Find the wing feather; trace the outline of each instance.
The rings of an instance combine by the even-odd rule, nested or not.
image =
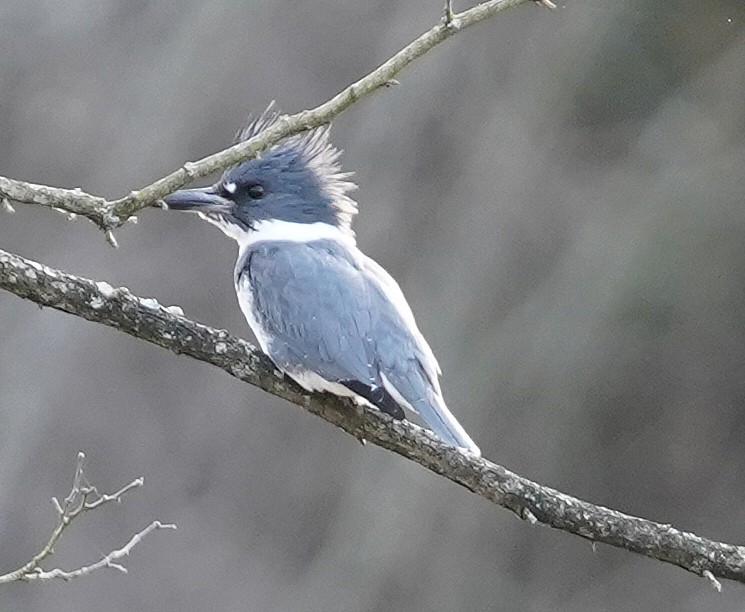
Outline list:
[[[258,242],[250,247],[236,271],[236,283],[239,289],[251,291],[250,299],[241,298],[241,303],[247,319],[263,348],[279,368],[300,382],[309,371],[332,384],[341,383],[366,398],[385,398],[375,404],[400,419],[402,412],[391,409],[391,397],[399,406],[418,412],[444,441],[479,453],[476,446],[447,408],[442,398],[438,377],[440,369],[432,351],[417,327],[412,312],[397,283],[377,263],[345,245],[331,240],[319,240],[311,242]],[[369,389],[369,393],[360,393],[361,385]]]

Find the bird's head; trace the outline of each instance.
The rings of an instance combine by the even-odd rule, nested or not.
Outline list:
[[[261,227],[262,222],[280,221],[299,224],[326,223],[353,237],[351,222],[357,211],[357,205],[347,194],[357,187],[348,179],[352,173],[343,173],[339,163],[340,151],[330,143],[328,125],[282,140],[255,158],[238,164],[226,170],[218,182],[205,188],[179,190],[163,199],[169,209],[196,212],[202,217],[218,226],[227,234],[240,242],[252,231]],[[279,115],[270,109],[238,134],[238,140],[247,140],[275,122]]]

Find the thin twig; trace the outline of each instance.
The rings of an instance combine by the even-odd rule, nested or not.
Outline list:
[[[65,571],[58,568],[46,571],[41,568],[41,563],[53,554],[55,546],[68,526],[80,515],[112,502],[118,503],[127,492],[140,487],[145,483],[143,478],[136,479],[112,494],[101,494],[88,481],[84,472],[85,454],[79,451],[77,458],[77,463],[71,491],[61,503],[56,497],[51,498],[57,514],[57,522],[48,541],[39,553],[18,569],[0,576],[0,584],[18,581],[46,580],[56,578],[67,580],[88,574],[103,567],[109,567],[126,572],[126,568],[114,562],[128,555],[132,548],[153,530],[165,528],[176,529],[175,525],[166,524],[156,521],[132,537],[125,546],[106,555],[95,563],[70,571]]]
[[[308,393],[279,373],[268,358],[245,341],[177,315],[172,307],[164,308],[154,300],[140,298],[123,289],[64,273],[0,250],[0,287],[37,303],[115,328],[179,354],[185,354],[218,367],[239,379],[299,405],[352,435],[393,451],[509,510],[532,524],[542,524],[578,535],[591,541],[608,544],[674,564],[705,578],[715,587],[719,578],[745,582],[745,547],[713,541],[666,525],[629,515],[581,500],[533,482],[483,458],[476,458],[442,442],[429,432],[406,421],[397,421],[371,407],[360,407],[330,395]]]
[[[136,534],[121,548],[113,551],[94,563],[71,571],[67,571],[56,568],[46,572],[37,567],[33,572],[25,574],[20,580],[26,581],[60,579],[67,581],[76,578],[87,575],[99,569],[108,568],[115,569],[124,573],[128,572],[127,568],[116,562],[124,557],[128,556],[131,551],[140,541],[154,530],[165,529],[177,529],[174,524],[164,524],[159,521],[155,521]]]
[[[356,102],[380,88],[396,83],[395,76],[408,65],[451,36],[502,11],[525,3],[530,0],[489,0],[460,13],[454,13],[448,2],[445,19],[413,41],[374,70],[318,107],[291,115],[286,115],[256,136],[248,140],[194,162],[187,162],[177,170],[145,187],[113,201],[85,193],[78,189],[71,190],[33,184],[0,177],[0,198],[47,206],[86,217],[106,233],[107,240],[115,247],[116,243],[112,232],[138,211],[154,204],[163,197],[195,179],[209,175],[252,157],[284,138],[294,134],[326,124]],[[549,5],[548,0],[541,0],[544,5]]]
[[[119,219],[112,216],[109,203],[103,198],[88,194],[80,189],[65,189],[30,183],[0,176],[0,196],[3,200],[5,209],[9,211],[10,200],[25,203],[36,204],[50,207],[66,214],[70,213],[86,217],[102,229],[117,227],[119,223]]]

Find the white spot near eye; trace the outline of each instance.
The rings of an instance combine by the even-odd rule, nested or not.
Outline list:
[[[232,182],[227,182],[229,183],[225,183],[224,188],[228,193],[234,194],[236,191],[236,184]]]

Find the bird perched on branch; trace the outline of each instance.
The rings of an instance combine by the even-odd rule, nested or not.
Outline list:
[[[442,440],[477,455],[481,452],[446,406],[440,388],[438,363],[416,324],[411,310],[397,283],[381,266],[358,250],[350,223],[358,208],[348,194],[357,187],[349,181],[350,173],[340,172],[340,152],[330,143],[327,125],[283,140],[256,157],[229,168],[216,184],[205,188],[180,190],[163,199],[170,209],[197,212],[240,245],[234,278],[239,304],[261,347],[280,369],[308,391],[324,391],[341,396],[362,398],[397,419],[404,419],[404,408],[419,414]],[[250,138],[277,120],[278,114],[269,110],[239,134],[241,141]]]

